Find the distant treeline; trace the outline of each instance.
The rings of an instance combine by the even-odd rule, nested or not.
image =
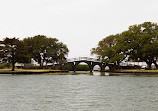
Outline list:
[[[2,41],[0,41],[0,62],[3,63],[11,63],[12,65],[12,69],[14,72],[15,64],[16,63],[22,63],[26,64],[27,63],[31,63],[31,61],[32,59],[39,64],[40,64],[40,66],[46,65],[49,63],[53,63],[51,64],[57,63],[61,63],[65,61],[69,51],[66,45],[58,40],[59,39],[43,36],[45,35],[36,35],[38,36],[30,37],[26,38],[22,40],[20,40],[14,37],[15,38],[7,38],[7,37]]]

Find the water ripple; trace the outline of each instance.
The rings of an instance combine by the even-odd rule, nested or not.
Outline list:
[[[92,76],[83,74],[85,75],[19,75],[21,76],[16,75],[0,76],[0,107],[1,111],[64,111],[122,111],[156,111],[158,108],[158,77],[130,77],[112,76],[114,77],[106,76]]]

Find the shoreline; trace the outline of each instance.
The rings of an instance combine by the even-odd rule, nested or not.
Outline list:
[[[20,75],[25,75],[38,74],[36,75],[41,74],[56,75],[66,75],[70,74],[71,76],[71,72],[70,72],[66,70],[47,70],[43,69],[45,70],[41,69],[39,70],[27,69],[29,70],[18,69],[14,71],[3,69],[5,70],[0,70],[0,75],[7,74],[18,75],[22,74]],[[99,71],[102,72],[109,73],[109,76],[119,76],[132,75],[136,76],[147,75],[147,76],[154,75],[158,75],[158,70],[117,70],[115,71]],[[73,72],[72,75],[75,75]]]
[[[56,70],[52,71],[54,70],[46,71],[37,71],[39,70],[35,71],[20,71],[16,70],[18,71],[14,70],[16,71],[0,71],[0,74],[14,74],[12,75],[17,74],[38,74],[51,73],[66,73],[70,71],[62,70]]]
[[[154,75],[158,75],[158,71],[150,70],[118,70],[116,71],[112,71],[108,72],[109,74],[109,76],[118,76],[131,75],[139,76],[144,75],[149,75],[147,76]]]

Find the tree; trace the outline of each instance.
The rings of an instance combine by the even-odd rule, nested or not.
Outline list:
[[[116,39],[117,41],[117,37],[118,39],[120,35],[118,34],[116,35],[111,35],[107,37],[100,41],[99,42],[97,47],[96,48],[92,48],[91,53],[92,54],[96,54],[98,58],[99,59],[104,63],[106,64],[111,63],[115,64],[114,65],[113,69],[114,67],[114,69],[118,67],[115,67],[119,65],[119,64],[125,57],[121,52],[116,46],[117,42]]]
[[[1,62],[5,62],[13,64],[12,65],[12,71],[14,71],[15,67],[15,63],[29,63],[30,61],[30,56],[28,54],[28,47],[24,44],[25,43],[15,38],[5,38],[3,42],[2,40],[0,44],[1,45],[0,50],[0,54]]]
[[[156,62],[158,58],[158,25],[155,23],[147,22],[145,22],[142,24],[130,26],[128,30],[116,35],[111,35],[105,38],[101,41],[99,43],[97,48],[93,48],[91,52],[92,54],[96,54],[99,58],[101,58],[103,62],[108,63],[113,63],[117,65],[126,58],[129,60],[136,60],[145,61],[147,64],[149,69],[151,69],[151,64],[154,63],[157,69],[158,67],[157,62]]]
[[[158,69],[158,67],[156,61],[157,61],[158,53],[158,25],[155,23],[147,22],[145,22],[142,24],[130,26],[128,30],[123,32],[120,37],[119,39],[118,37],[118,42],[117,47],[119,47],[122,51],[124,53],[127,55],[128,55],[129,59],[136,60],[140,59],[141,61],[145,61],[147,64],[149,69],[151,69],[151,65],[153,62]]]
[[[47,63],[57,63],[61,62],[65,60],[67,55],[69,51],[66,45],[61,42],[57,41],[59,40],[55,38],[49,38],[43,35],[37,35],[37,36],[25,38],[23,41],[29,46],[29,51],[30,53],[32,58],[42,66],[45,64],[47,65]]]
[[[107,62],[113,55],[112,54],[113,50],[111,49],[115,44],[115,35],[111,35],[107,37],[100,41],[99,42],[97,47],[96,48],[92,48],[91,53],[92,55],[95,54],[97,55],[98,59],[102,61],[103,62]]]

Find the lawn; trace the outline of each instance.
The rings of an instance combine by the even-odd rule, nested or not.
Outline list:
[[[47,69],[15,69],[15,71],[59,71],[61,70],[57,70]],[[11,71],[11,69],[0,69],[0,71]]]

